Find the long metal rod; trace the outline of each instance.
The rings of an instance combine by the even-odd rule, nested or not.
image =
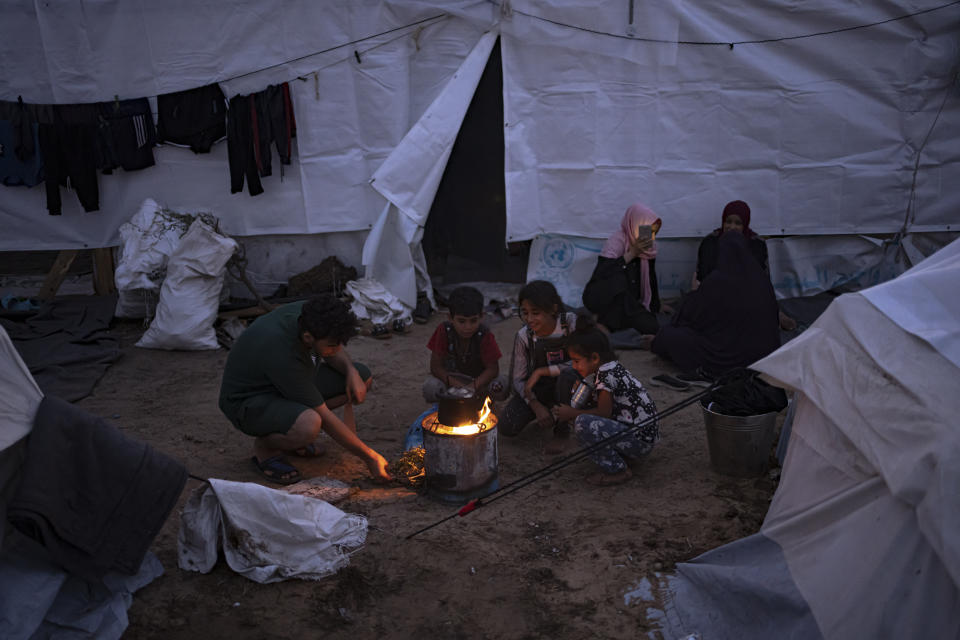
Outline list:
[[[597,450],[611,445],[656,421],[673,414],[695,403],[722,385],[718,380],[709,387],[662,411],[656,413],[639,424],[627,428],[589,446],[580,449],[540,469],[535,471],[468,503],[458,511],[405,537],[408,540],[457,516],[465,516],[477,507],[493,502],[512,493],[586,457]]]

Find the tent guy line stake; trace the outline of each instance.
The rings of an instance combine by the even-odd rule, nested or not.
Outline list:
[[[730,376],[726,376],[721,380],[715,381],[711,386],[664,410],[656,413],[639,424],[620,431],[592,445],[583,448],[483,496],[470,501],[456,512],[406,536],[404,539],[408,540],[458,516],[466,516],[480,506],[485,506],[584,458],[596,451],[612,444],[654,422],[688,407],[722,386],[728,383]]]

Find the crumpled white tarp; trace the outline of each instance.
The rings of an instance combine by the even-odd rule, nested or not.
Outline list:
[[[335,572],[349,563],[349,553],[356,550],[365,542],[368,524],[366,517],[346,513],[324,501],[250,483],[235,482],[210,478],[208,483],[193,491],[183,509],[178,537],[178,562],[181,569],[208,573],[216,563],[221,543],[228,566],[241,575],[259,583],[270,583],[292,578],[318,580]]]
[[[387,324],[394,320],[400,319],[407,323],[412,319],[412,308],[406,305],[389,291],[379,282],[370,278],[362,278],[348,282],[345,286],[346,292],[352,297],[351,310],[358,319],[368,319],[375,324]]]
[[[214,328],[227,263],[238,247],[236,241],[220,234],[198,217],[192,223],[170,257],[166,276],[163,281],[155,316],[147,330],[135,346],[147,348],[193,350],[218,349],[218,344]]]
[[[954,242],[899,278],[863,292],[839,297],[807,331],[753,366],[774,383],[801,392],[781,482],[761,531],[780,545],[794,580],[826,637],[955,637],[960,628],[960,512],[956,507],[960,489],[960,432],[956,429],[960,407],[960,366],[953,360],[955,341],[938,342],[943,329],[960,327],[960,300],[955,291],[960,278],[960,241]],[[881,601],[896,609],[879,614]]]
[[[43,395],[4,328],[0,324],[0,451],[3,451],[29,433],[32,428],[34,418]]]
[[[2,325],[0,325],[0,523],[6,523],[6,504],[15,487],[23,457],[23,448],[24,438],[32,429],[34,418],[43,395]],[[4,541],[5,526],[0,525],[0,547]]]

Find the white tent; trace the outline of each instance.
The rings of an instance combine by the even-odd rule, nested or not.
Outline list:
[[[724,202],[739,197],[751,203],[758,233],[821,237],[815,251],[770,247],[778,292],[794,295],[825,289],[840,279],[870,278],[882,251],[858,234],[957,231],[960,192],[960,113],[956,75],[960,5],[904,2],[844,7],[825,1],[790,3],[625,2],[366,0],[359,2],[195,0],[132,4],[113,0],[71,5],[18,1],[6,4],[0,28],[0,99],[61,104],[154,96],[219,82],[228,98],[288,80],[298,126],[294,167],[264,182],[264,195],[229,194],[225,144],[205,156],[167,145],[155,149],[156,167],[100,178],[100,212],[88,214],[66,193],[64,216],[47,216],[42,188],[4,187],[0,193],[0,250],[88,248],[117,245],[119,228],[148,196],[174,208],[211,211],[221,218],[225,232],[246,238],[253,277],[275,283],[333,253],[356,265],[364,242],[363,263],[408,304],[417,288],[408,266],[421,263],[419,234],[477,79],[497,35],[502,51],[507,243],[549,233],[600,239],[614,229],[626,205],[640,198],[663,216],[666,255],[670,238],[697,238],[715,227]],[[661,273],[665,291],[683,286]],[[689,242],[675,249],[689,261]],[[899,236],[909,255],[910,236]]]
[[[960,304],[955,293],[960,279],[960,241],[956,241],[894,280],[858,293],[844,294],[802,335],[754,365],[772,382],[798,392],[797,408],[780,484],[759,533],[719,548],[677,568],[676,576],[665,577],[648,595],[659,615],[667,638],[701,631],[704,638],[960,638],[960,426]]]

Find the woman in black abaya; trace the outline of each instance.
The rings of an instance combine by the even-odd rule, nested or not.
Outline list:
[[[742,233],[724,233],[718,237],[716,268],[704,279],[699,288],[686,297],[670,325],[661,327],[651,345],[652,351],[675,362],[686,373],[700,369],[709,376],[715,376],[734,368],[747,366],[780,347],[778,308],[773,288],[768,276],[751,252],[747,238]]]

